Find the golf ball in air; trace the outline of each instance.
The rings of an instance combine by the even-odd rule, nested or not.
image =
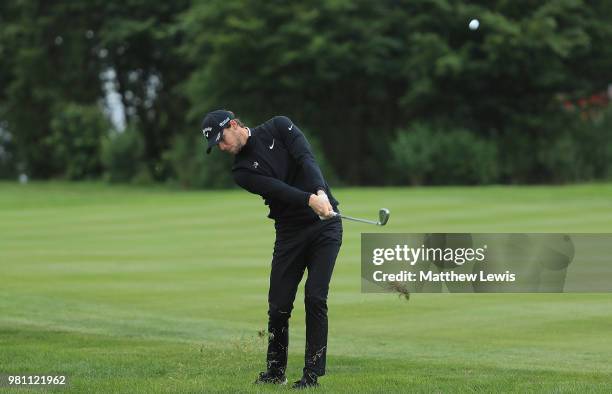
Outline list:
[[[479,21],[476,19],[472,19],[469,23],[469,27],[471,30],[475,30],[478,29],[479,25]]]

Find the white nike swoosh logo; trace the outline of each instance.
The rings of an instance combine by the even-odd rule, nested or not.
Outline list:
[[[273,138],[273,141],[271,145],[270,147],[269,145],[269,149],[273,149],[275,141]]]
[[[293,126],[293,124],[291,124],[288,128],[288,130],[292,130]]]

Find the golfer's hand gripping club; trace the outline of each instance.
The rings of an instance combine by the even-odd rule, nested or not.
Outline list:
[[[379,211],[379,220],[375,221],[351,217],[334,212],[332,207],[326,194],[323,190],[318,190],[317,195],[311,195],[309,201],[309,205],[315,212],[321,220],[327,220],[338,216],[344,219],[350,220],[358,222],[382,226],[386,225],[390,215],[390,210],[382,207]]]
[[[333,209],[325,192],[321,190],[319,190],[316,195],[313,194],[310,196],[308,204],[319,217],[327,219],[332,217]]]

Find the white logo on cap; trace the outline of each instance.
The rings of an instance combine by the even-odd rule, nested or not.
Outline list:
[[[202,130],[206,138],[208,139],[209,135],[209,133],[212,129],[212,127],[207,127]]]
[[[259,164],[256,160],[253,164],[253,167],[257,169],[259,165]]]
[[[219,124],[220,127],[222,127],[230,121],[230,118],[228,117],[220,123]]]

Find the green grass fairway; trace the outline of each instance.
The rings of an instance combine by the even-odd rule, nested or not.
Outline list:
[[[68,374],[72,392],[286,392],[288,387],[259,387],[251,384],[265,364],[265,341],[257,333],[266,326],[268,272],[274,238],[273,225],[260,198],[240,190],[220,192],[180,192],[158,187],[114,187],[98,184],[33,183],[25,186],[0,182],[0,373]],[[374,218],[379,207],[390,207],[392,214],[387,228],[344,222],[344,241],[331,285],[328,372],[318,392],[610,392],[612,385],[612,294],[415,294],[408,303],[391,294],[360,294],[360,232],[612,232],[612,184],[553,187],[414,188],[335,189],[345,214]],[[303,286],[293,312],[288,376],[292,381],[300,376],[304,345]]]

